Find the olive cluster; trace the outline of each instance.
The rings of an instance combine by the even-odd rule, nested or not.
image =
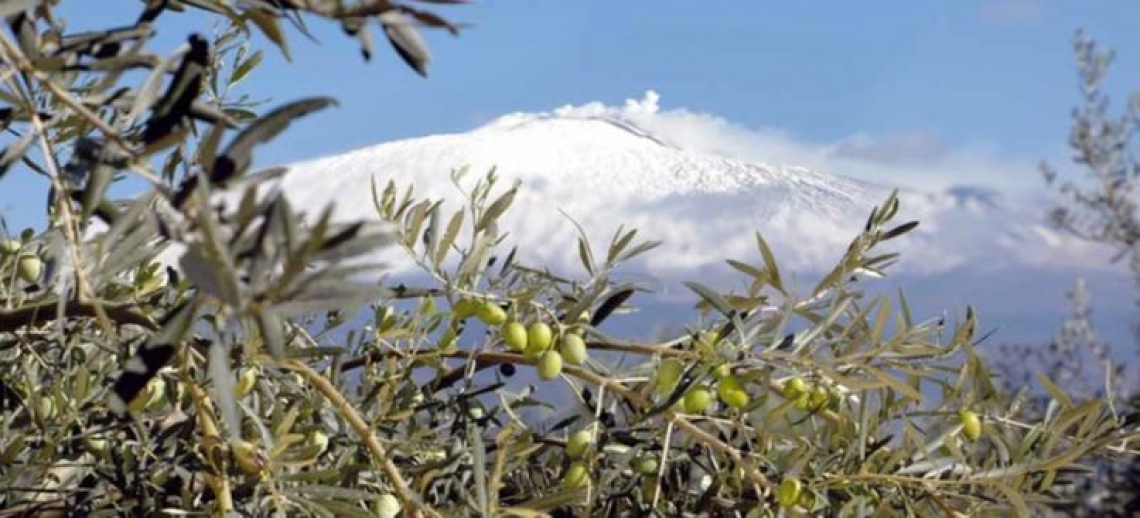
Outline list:
[[[507,313],[500,305],[490,301],[479,301],[471,299],[462,299],[456,303],[453,311],[457,319],[475,317],[491,328],[498,328],[499,337],[504,347],[511,352],[518,353],[535,365],[540,380],[553,380],[561,374],[564,364],[581,365],[588,360],[588,348],[584,338],[585,331],[582,325],[589,320],[589,314],[584,311],[577,321],[569,325],[557,324],[557,330],[546,322],[537,319],[528,323],[511,317]]]
[[[717,399],[727,407],[739,410],[747,407],[751,399],[746,389],[727,364],[722,364],[713,370]],[[685,370],[685,364],[680,360],[671,358],[661,361],[654,383],[654,392],[660,396],[668,396],[675,391]],[[713,401],[713,391],[708,384],[696,383],[689,387],[675,408],[689,414],[701,414],[709,408]]]

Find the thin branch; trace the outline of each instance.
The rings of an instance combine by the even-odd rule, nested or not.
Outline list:
[[[284,367],[301,375],[333,404],[353,429],[389,478],[394,490],[402,501],[413,509],[412,516],[421,516],[425,513],[431,516],[439,515],[424,505],[421,499],[415,495],[397,467],[392,461],[386,450],[373,433],[370,426],[335,387],[325,377],[302,362],[295,360],[290,360],[283,363]]]
[[[45,302],[23,306],[9,310],[0,310],[0,331],[13,331],[22,327],[34,325],[39,322],[53,321],[58,316],[64,318],[89,317],[97,317],[101,308],[111,321],[121,325],[132,324],[151,330],[158,330],[159,326],[148,316],[138,311],[138,307],[133,304],[107,305],[100,305],[92,302],[68,301],[64,303],[62,314],[57,315],[58,300],[53,299]]]

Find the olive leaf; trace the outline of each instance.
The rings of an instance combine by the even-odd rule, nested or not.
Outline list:
[[[14,142],[5,147],[2,153],[0,153],[0,180],[4,177],[10,169],[12,165],[23,157],[35,136],[34,132],[28,131],[22,135]]]
[[[202,90],[206,70],[209,65],[210,53],[209,43],[202,35],[192,34],[188,39],[189,49],[182,58],[179,67],[171,81],[166,92],[153,107],[153,112],[142,130],[142,139],[150,153],[162,148],[176,128],[184,124],[185,119],[189,116],[190,109]]]
[[[617,291],[608,296],[598,307],[592,316],[590,323],[591,327],[596,327],[606,320],[609,316],[632,296],[635,290],[632,288],[625,288]]]
[[[294,101],[277,108],[249,125],[233,140],[215,160],[210,170],[210,182],[217,184],[222,184],[243,174],[249,168],[252,158],[253,146],[271,140],[287,128],[292,121],[313,112],[335,105],[336,101],[325,96]]]
[[[162,322],[159,332],[150,338],[127,363],[123,372],[112,387],[109,404],[113,412],[122,415],[126,413],[128,403],[134,399],[172,358],[176,348],[186,337],[196,317],[199,306],[197,298],[193,298],[172,309]]]
[[[431,59],[427,46],[418,32],[411,24],[404,13],[399,10],[393,9],[381,13],[378,18],[388,40],[396,51],[407,64],[422,76],[427,76],[427,67]]]

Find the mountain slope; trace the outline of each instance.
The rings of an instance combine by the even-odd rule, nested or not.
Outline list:
[[[887,197],[889,188],[801,167],[760,164],[688,149],[651,128],[654,105],[630,103],[623,110],[597,106],[569,107],[546,113],[506,115],[470,132],[426,137],[382,144],[331,157],[291,165],[281,185],[293,203],[312,211],[335,199],[337,219],[375,218],[371,187],[374,181],[382,186],[390,179],[400,186],[414,185],[419,196],[457,200],[461,194],[448,177],[452,170],[468,165],[478,175],[493,167],[505,180],[521,179],[522,186],[505,226],[526,260],[558,269],[570,267],[578,260],[573,248],[576,232],[566,215],[581,224],[599,247],[622,224],[639,229],[642,237],[664,241],[663,248],[649,257],[645,272],[658,277],[693,276],[699,271],[720,265],[725,257],[752,259],[756,256],[753,232],[762,232],[787,269],[808,273],[829,267],[861,227],[873,206]],[[1100,261],[1103,251],[1055,232],[1042,222],[1035,200],[1022,200],[963,185],[943,192],[902,192],[903,207],[899,222],[917,218],[923,225],[899,244],[905,255],[899,269],[913,273],[940,273],[962,268],[1061,267]]]

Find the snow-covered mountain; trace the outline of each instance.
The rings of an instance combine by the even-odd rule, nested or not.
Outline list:
[[[785,269],[806,274],[829,268],[863,225],[873,206],[885,199],[890,188],[791,164],[757,163],[685,146],[684,136],[654,124],[658,98],[651,92],[645,99],[617,108],[596,104],[564,107],[550,112],[509,114],[468,132],[390,142],[334,156],[292,165],[280,185],[295,204],[315,211],[335,199],[337,219],[376,218],[371,185],[392,180],[401,186],[413,185],[421,196],[458,200],[461,192],[450,181],[450,171],[468,165],[477,174],[494,167],[504,180],[520,179],[523,183],[504,225],[528,263],[571,268],[578,259],[573,247],[576,231],[567,216],[580,223],[597,246],[603,246],[621,223],[640,230],[639,236],[665,242],[638,267],[656,278],[707,278],[711,270],[721,270],[725,258],[752,260],[757,257],[753,233],[758,230],[769,241]],[[1104,251],[1054,231],[1045,224],[1039,199],[1021,199],[975,186],[960,186],[936,192],[904,191],[899,222],[920,219],[920,229],[897,242],[904,256],[895,271],[916,274],[942,274],[960,269],[995,271],[1006,269],[1083,267],[1104,263]]]
[[[449,174],[458,167],[473,167],[468,179],[496,166],[504,190],[517,178],[522,186],[500,230],[508,232],[507,244],[518,244],[523,261],[560,271],[579,272],[575,227],[566,216],[581,224],[597,248],[604,247],[620,224],[639,229],[639,238],[662,240],[663,245],[623,271],[655,289],[657,297],[639,296],[638,305],[646,311],[609,322],[620,335],[644,338],[657,327],[690,320],[693,297],[678,281],[695,280],[725,289],[740,288],[744,279],[722,262],[726,258],[759,262],[753,232],[760,231],[774,250],[788,286],[803,295],[839,257],[864,224],[873,206],[886,199],[892,185],[857,180],[819,166],[802,167],[777,152],[777,165],[743,158],[760,156],[767,146],[748,147],[769,134],[761,132],[737,142],[712,138],[724,132],[694,131],[691,121],[702,114],[681,111],[658,112],[655,94],[617,108],[595,103],[543,112],[510,114],[467,132],[391,142],[325,158],[290,165],[278,184],[295,205],[313,216],[334,201],[336,219],[376,218],[371,185],[393,181],[402,188],[413,185],[418,198],[445,198],[446,219],[462,197]],[[1047,341],[1071,312],[1065,296],[1079,276],[1087,281],[1096,310],[1094,318],[1102,337],[1122,351],[1131,343],[1132,285],[1126,273],[1108,263],[1110,252],[1052,230],[1043,219],[1048,200],[1039,194],[1013,192],[965,181],[956,183],[940,178],[938,190],[904,189],[898,222],[920,220],[919,229],[891,243],[903,255],[886,280],[870,284],[871,291],[892,295],[903,287],[915,315],[962,315],[967,303],[979,310],[982,328],[999,330],[991,342]],[[393,248],[377,253],[400,274],[418,271],[402,252]],[[898,177],[899,167],[879,177]],[[978,178],[977,171],[963,171],[964,177]]]

